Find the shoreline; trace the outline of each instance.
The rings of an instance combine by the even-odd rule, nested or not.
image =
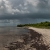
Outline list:
[[[10,43],[10,45],[8,46],[5,47],[8,48],[12,50],[14,49],[12,48],[20,50],[48,50],[49,49],[47,45],[45,44],[44,43],[42,34],[40,34],[37,32],[31,29],[25,28],[29,30],[28,34],[24,34],[21,36],[23,36],[22,40],[24,40],[22,42],[18,41]],[[12,47],[11,48],[11,46],[12,46]],[[18,46],[19,46],[19,47],[18,48]]]
[[[28,27],[28,29],[30,29],[40,34],[42,34],[44,42],[46,41],[46,44],[49,45],[50,43],[50,29],[45,29],[32,27]]]
[[[46,42],[45,39],[43,39],[43,35],[37,32],[34,30],[35,28],[34,29],[32,27],[25,27],[24,29],[26,29],[30,31],[27,32],[27,34],[22,34],[22,36],[16,36],[16,35],[13,35],[13,36],[8,36],[8,39],[7,36],[3,37],[2,40],[3,42],[1,42],[0,44],[3,43],[3,45],[5,48],[3,48],[3,49],[8,50],[9,49],[10,50],[10,49],[13,50],[14,47],[14,50],[16,49],[16,50],[18,49],[18,50],[48,50],[49,48],[48,48],[48,44],[44,43]],[[2,50],[2,47],[1,50]],[[1,39],[0,40],[1,41]],[[5,43],[5,42],[7,42]],[[0,37],[1,38],[1,37]],[[7,44],[6,43],[7,43]],[[6,45],[5,45],[6,44]]]
[[[44,28],[38,28],[32,27],[28,27],[28,29],[31,29],[41,34],[48,34],[46,33],[50,34],[50,29],[44,29],[46,28],[42,29]]]

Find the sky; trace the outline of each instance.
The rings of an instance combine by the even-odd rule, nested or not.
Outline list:
[[[18,24],[33,23],[35,23],[43,21],[50,21],[50,0],[0,0],[0,26],[16,26]]]

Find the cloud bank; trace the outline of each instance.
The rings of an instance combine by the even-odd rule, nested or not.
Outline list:
[[[29,15],[34,14],[32,15],[37,14],[39,15],[40,12],[42,15],[45,14],[50,14],[50,0],[0,0],[0,16],[4,16],[7,15],[5,16],[12,15],[17,15],[16,19],[19,15],[24,15],[22,14],[26,15],[31,14]],[[34,16],[33,15],[33,17],[34,17]],[[10,16],[10,18],[11,18],[11,17]],[[41,18],[42,18],[42,17],[41,16]]]
[[[50,0],[0,0],[0,19],[1,20],[0,23],[12,23],[13,21],[16,21],[17,23],[32,23],[32,21],[34,21],[37,22],[38,20],[37,21],[33,19],[47,19],[47,20],[50,20]],[[4,20],[2,21],[2,20]],[[5,21],[3,22],[3,21]],[[17,20],[17,21],[16,20]],[[40,21],[40,20],[39,21]],[[42,20],[41,20],[42,21]],[[44,20],[43,21],[44,21]],[[6,22],[7,21],[7,22]],[[27,21],[27,22],[26,22]]]

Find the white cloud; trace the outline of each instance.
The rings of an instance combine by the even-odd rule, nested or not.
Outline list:
[[[33,6],[36,6],[38,2],[36,0],[24,0],[23,4],[22,3],[19,3],[18,5],[16,5],[17,7],[13,6],[13,5],[10,0],[0,0],[0,2],[1,4],[0,4],[0,14],[2,15],[2,14],[18,14],[18,13],[21,13],[24,14],[24,13],[30,13],[29,8],[28,8],[28,3],[33,5]],[[20,9],[17,8],[20,7]],[[14,4],[16,4],[14,3]],[[23,5],[25,5],[23,6]],[[3,11],[4,10],[4,12]],[[15,1],[15,0],[14,0]],[[22,1],[22,0],[21,0]],[[20,1],[19,1],[20,2]],[[14,8],[13,7],[14,7]],[[2,12],[2,13],[1,13]]]
[[[20,12],[20,10],[16,9],[18,8],[14,9],[13,10],[12,6],[8,0],[2,0],[6,3],[4,4],[6,8],[8,13],[10,13],[14,14],[16,12]]]
[[[44,1],[43,0],[41,1],[41,0],[0,0],[0,15],[3,15],[3,14],[24,14],[24,13],[36,13],[40,11],[43,12],[45,8],[47,7],[47,9],[45,11],[47,10],[50,11],[50,0],[48,1],[48,5],[46,4],[45,0]],[[45,7],[44,9],[42,9],[43,7]],[[44,3],[43,3],[44,2]],[[47,6],[46,5],[47,5]],[[46,7],[45,6],[46,6]],[[42,7],[42,8],[41,7]],[[42,10],[43,10],[43,11]]]
[[[38,6],[39,0],[25,0],[24,4],[25,8],[23,9],[25,9],[29,11],[31,12],[29,13],[37,13],[38,11],[37,4]]]
[[[2,0],[0,0],[1,3]]]
[[[31,13],[29,11],[25,11],[21,10],[22,15],[23,14],[28,13]]]
[[[5,7],[1,6],[0,9],[3,9]]]
[[[20,7],[23,7],[21,6],[23,5],[19,4]]]
[[[37,5],[39,1],[40,0],[25,0],[34,6],[38,6]]]
[[[0,0],[1,5],[0,6],[0,13],[1,15],[6,13],[10,14],[14,14],[17,13],[15,14],[22,13],[27,13],[29,12],[25,9],[28,9],[25,7],[23,8],[23,6],[20,4],[17,6],[21,7],[22,9],[21,8],[21,10],[17,8],[18,7],[14,8],[13,9],[13,4],[11,4],[11,2],[7,0]],[[22,8],[23,9],[24,9],[23,11]],[[4,13],[3,11],[4,9]],[[2,5],[2,3],[3,3],[3,4]],[[2,12],[2,13],[1,14],[1,12]]]
[[[27,7],[25,7],[23,8],[27,10]]]

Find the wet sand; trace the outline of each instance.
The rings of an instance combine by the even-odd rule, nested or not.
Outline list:
[[[9,43],[20,41],[23,41],[22,37],[21,36],[21,35],[26,33],[27,35],[28,32],[29,31],[23,28],[11,27],[0,27],[0,50],[5,50],[6,49],[7,50],[7,48],[4,47],[10,44]]]
[[[17,34],[19,35],[15,34],[10,33],[12,34],[3,34],[1,35],[0,33],[0,50],[49,50],[50,48],[50,46],[45,44],[43,39],[43,35],[39,33],[32,29],[28,29],[24,28],[27,30],[28,30],[30,31],[26,31],[22,30],[23,33],[23,31],[25,32],[21,35]],[[21,33],[21,28],[19,32]]]

